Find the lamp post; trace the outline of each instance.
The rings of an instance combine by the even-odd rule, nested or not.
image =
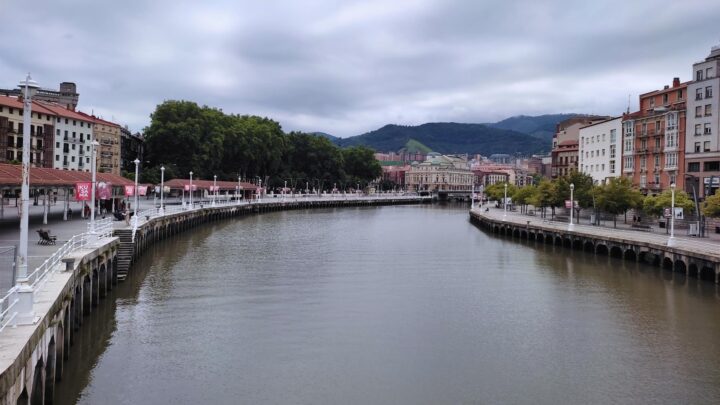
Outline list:
[[[214,175],[213,192],[213,198],[212,205],[214,206],[216,205],[217,187],[216,182],[217,184],[217,175]]]
[[[192,183],[192,179],[193,173],[191,170],[189,173],[189,199],[190,209],[194,208],[193,207],[193,192],[192,187],[193,189]]]
[[[25,80],[20,82],[20,86],[24,91],[23,104],[24,102],[23,115],[23,139],[22,162],[22,178],[21,197],[22,207],[20,227],[21,228],[19,245],[17,258],[18,272],[17,279],[18,283],[25,285],[29,288],[27,276],[28,276],[27,262],[29,221],[29,185],[30,169],[31,119],[32,97],[40,86],[28,74]],[[32,311],[32,295],[30,298],[28,313]]]
[[[674,209],[675,205],[675,190],[676,186],[674,182],[670,185],[671,189],[671,213],[670,211],[671,217],[671,229],[670,236],[667,242],[667,246],[671,247],[676,245],[676,241],[674,235],[674,223],[675,213]]]
[[[471,195],[471,206],[470,208],[471,212],[474,207],[474,200],[475,196],[474,191],[474,184],[472,184]]]
[[[284,202],[285,199],[285,195],[287,187],[287,181],[285,179],[284,183],[283,194],[282,198]]]
[[[573,218],[574,206],[574,183],[571,183],[570,186],[570,221],[568,226],[568,230],[573,230],[574,228]]]
[[[506,182],[504,185],[504,205],[503,203],[504,209],[503,220],[506,220],[507,216],[507,191],[508,185]]]
[[[160,201],[160,214],[164,216],[164,173],[165,169],[162,165],[160,169],[161,171],[161,180]]]
[[[240,198],[240,191],[242,190],[241,181],[241,176],[238,176],[238,192],[236,196],[237,198],[238,203],[239,205],[241,201]]]
[[[96,165],[96,150],[99,143],[96,139],[91,142],[92,151],[91,149],[91,174],[92,178],[91,191],[91,212],[90,229],[90,233],[95,234],[95,211],[96,189],[96,174],[97,170]]]
[[[134,161],[135,165],[135,179],[134,202],[134,213],[133,215],[134,219],[134,223],[133,225],[135,231],[137,228],[138,216],[137,218],[138,202],[138,183],[139,165],[140,161],[136,158]]]

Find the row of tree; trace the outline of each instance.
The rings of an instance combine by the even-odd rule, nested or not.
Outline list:
[[[288,187],[302,189],[306,187],[327,190],[335,186],[339,188],[354,187],[358,183],[362,186],[379,177],[382,171],[371,149],[360,146],[342,149],[323,137],[298,132],[284,133],[279,123],[270,119],[254,116],[226,114],[221,110],[186,101],[167,101],[157,106],[151,117],[151,125],[145,129],[145,153],[141,181],[158,184],[160,180],[160,165],[165,167],[165,179],[187,178],[192,170],[195,178],[210,179],[216,174],[219,180],[237,181],[238,177],[251,181],[260,180],[270,187],[283,187],[286,181]]]
[[[529,204],[540,210],[541,216],[546,217],[548,208],[554,218],[556,207],[565,207],[565,201],[570,199],[570,186],[574,185],[573,198],[576,202],[577,218],[581,209],[592,209],[598,214],[602,212],[612,215],[615,226],[617,215],[626,215],[630,209],[642,210],[642,214],[654,217],[662,216],[665,208],[671,207],[671,191],[667,190],[658,195],[651,195],[645,196],[637,189],[633,187],[630,179],[623,177],[611,179],[603,185],[594,185],[591,176],[578,172],[573,172],[565,176],[552,180],[543,179],[539,181],[537,185],[530,185],[523,187],[517,187],[511,184],[507,185],[507,197],[512,199],[513,203],[520,206],[521,211],[527,211]],[[707,198],[700,208],[705,216],[720,217],[720,192]],[[675,207],[683,208],[686,212],[695,213],[695,204],[685,191],[675,190]],[[497,183],[486,188],[484,192],[490,200],[502,201],[505,195],[505,183]]]

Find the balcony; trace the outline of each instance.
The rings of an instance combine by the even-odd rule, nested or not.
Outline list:
[[[623,168],[623,172],[626,173],[632,173],[634,172],[634,168],[631,166],[627,166]]]

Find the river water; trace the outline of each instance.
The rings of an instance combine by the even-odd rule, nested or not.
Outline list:
[[[157,244],[138,261],[130,278],[97,307],[102,316],[86,318],[54,398],[61,403],[102,404],[327,404],[646,403],[720,403],[720,299],[716,286],[636,263],[488,235],[469,223],[466,205],[427,205],[278,212],[209,224]]]

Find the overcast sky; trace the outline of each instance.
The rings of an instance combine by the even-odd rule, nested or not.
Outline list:
[[[166,99],[187,99],[235,113],[268,116],[280,122],[285,130],[321,131],[344,137],[367,132],[389,123],[415,125],[427,122],[493,122],[512,115],[575,112],[616,115],[627,109],[629,94],[635,108],[638,94],[670,84],[674,75],[689,81],[692,63],[707,57],[711,46],[720,44],[720,0],[648,1],[522,1],[440,0],[394,1],[264,0],[246,1],[120,0],[0,0],[0,87],[15,87],[29,70],[42,87],[56,88],[61,81],[77,82],[81,109],[130,126],[133,131],[145,128],[156,105]]]

